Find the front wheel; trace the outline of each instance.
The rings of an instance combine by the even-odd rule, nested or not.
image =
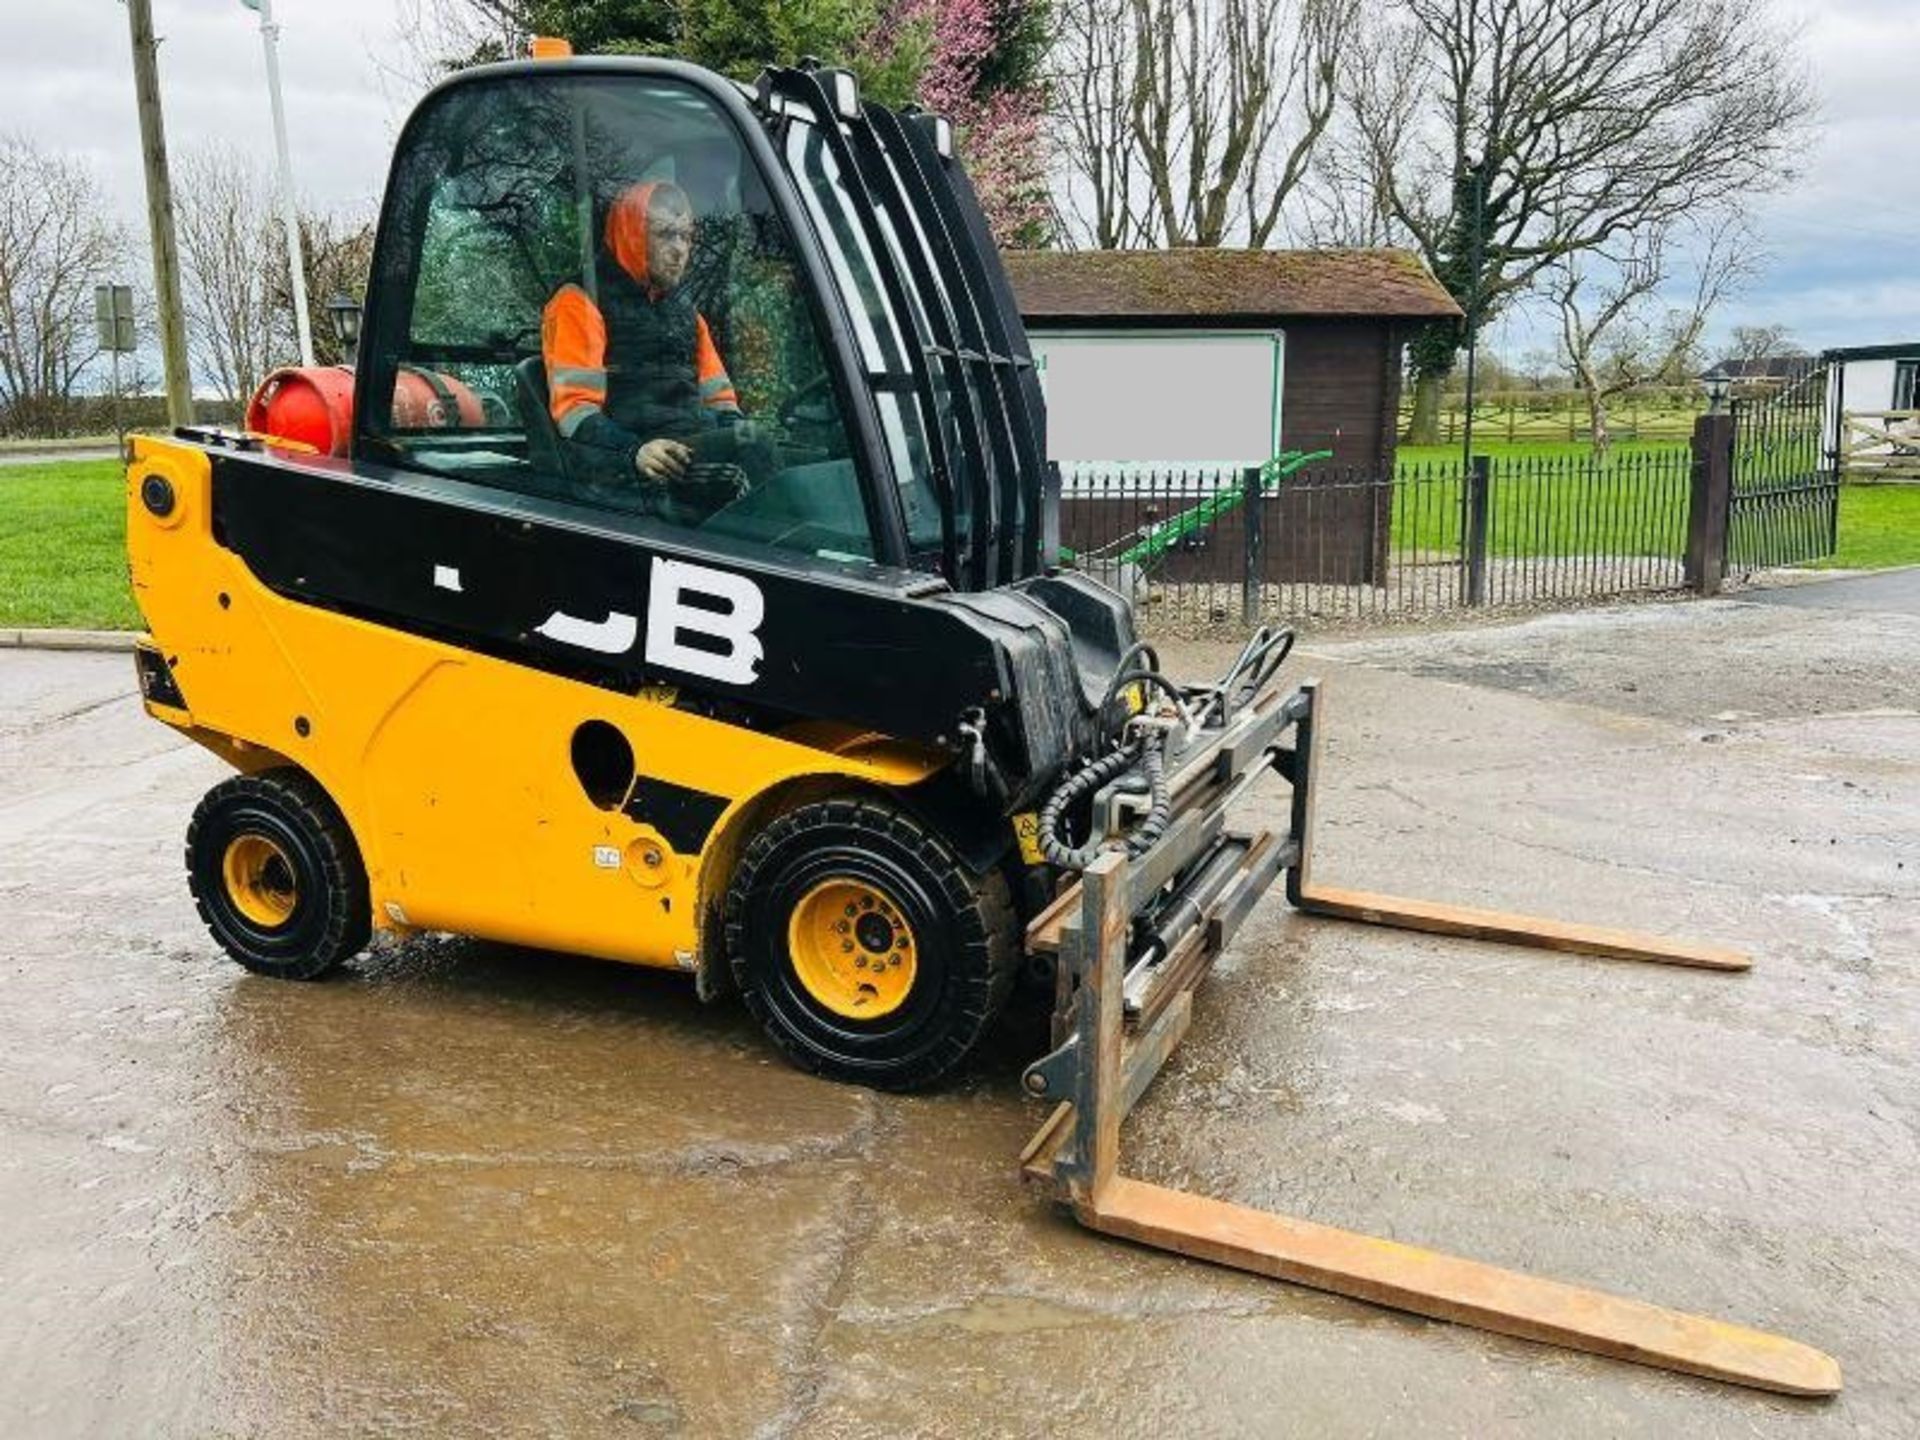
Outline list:
[[[1007,998],[1016,970],[1015,919],[1004,876],[973,876],[946,843],[912,818],[878,801],[845,799],[803,805],[776,820],[747,847],[725,898],[725,941],[735,980],[747,1005],[787,1057],[800,1067],[834,1078],[894,1091],[929,1086],[952,1072],[973,1050]]]
[[[190,888],[201,916],[214,937],[235,961],[253,972],[280,978],[310,980],[331,971],[365,946],[372,930],[367,876],[348,825],[326,792],[303,771],[284,769],[231,778],[210,790],[196,809],[187,835],[186,858]]]

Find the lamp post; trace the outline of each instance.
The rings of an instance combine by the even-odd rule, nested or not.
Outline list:
[[[1730,389],[1729,381],[1725,376],[1717,373],[1712,375],[1706,380],[1705,387],[1709,414],[1718,415],[1727,413]]]
[[[362,308],[360,302],[343,293],[337,292],[327,302],[325,307],[335,335],[341,346],[345,364],[350,367],[357,366],[357,352],[361,329]]]
[[[312,343],[305,279],[304,259],[293,187],[277,51],[279,27],[273,18],[272,0],[241,0],[242,5],[259,13],[276,147],[283,223],[286,230],[297,336],[302,364],[310,368],[315,364]]]

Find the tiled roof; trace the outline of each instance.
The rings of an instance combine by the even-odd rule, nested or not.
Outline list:
[[[1008,251],[1004,257],[1022,315],[1032,321],[1108,321],[1132,319],[1260,321],[1288,317],[1357,317],[1431,319],[1460,315],[1459,307],[1412,252],[1393,249],[1264,250],[1187,248],[1151,251]]]

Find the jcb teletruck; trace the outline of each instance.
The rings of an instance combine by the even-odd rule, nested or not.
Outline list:
[[[750,89],[674,61],[558,58],[464,71],[426,96],[400,138],[379,229],[350,412],[303,447],[268,416],[245,438],[193,431],[134,441],[128,484],[131,574],[150,633],[137,654],[146,707],[235,768],[194,813],[186,844],[192,894],[217,941],[248,969],[293,979],[322,975],[386,932],[442,931],[689,972],[705,997],[735,990],[792,1062],[833,1078],[894,1090],[936,1083],[970,1053],[1026,966],[1055,971],[1054,1049],[1025,1071],[1025,1089],[1055,1106],[1023,1159],[1024,1171],[1096,1230],[1444,1319],[1793,1394],[1833,1393],[1834,1361],[1793,1341],[1140,1183],[1116,1173],[1119,1124],[1187,1029],[1193,988],[1277,876],[1303,911],[1635,958],[1740,968],[1744,956],[1637,936],[1315,887],[1309,877],[1316,693],[1275,683],[1291,636],[1261,633],[1215,685],[1169,680],[1119,594],[1060,568],[1040,387],[1006,277],[943,119],[862,102],[851,74],[811,65],[769,71]],[[1237,833],[1225,813],[1267,771],[1292,785],[1287,833]],[[305,374],[316,394],[348,377]]]

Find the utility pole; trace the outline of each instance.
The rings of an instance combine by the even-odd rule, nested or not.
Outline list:
[[[303,366],[315,366],[305,280],[304,258],[294,192],[278,59],[279,27],[273,18],[272,0],[241,0],[259,13],[276,147],[283,224],[286,231],[298,344]]]
[[[193,424],[191,377],[187,353],[173,210],[157,71],[157,51],[149,0],[126,0],[130,23],[139,122],[142,141],[149,220],[169,425],[179,426]]]

